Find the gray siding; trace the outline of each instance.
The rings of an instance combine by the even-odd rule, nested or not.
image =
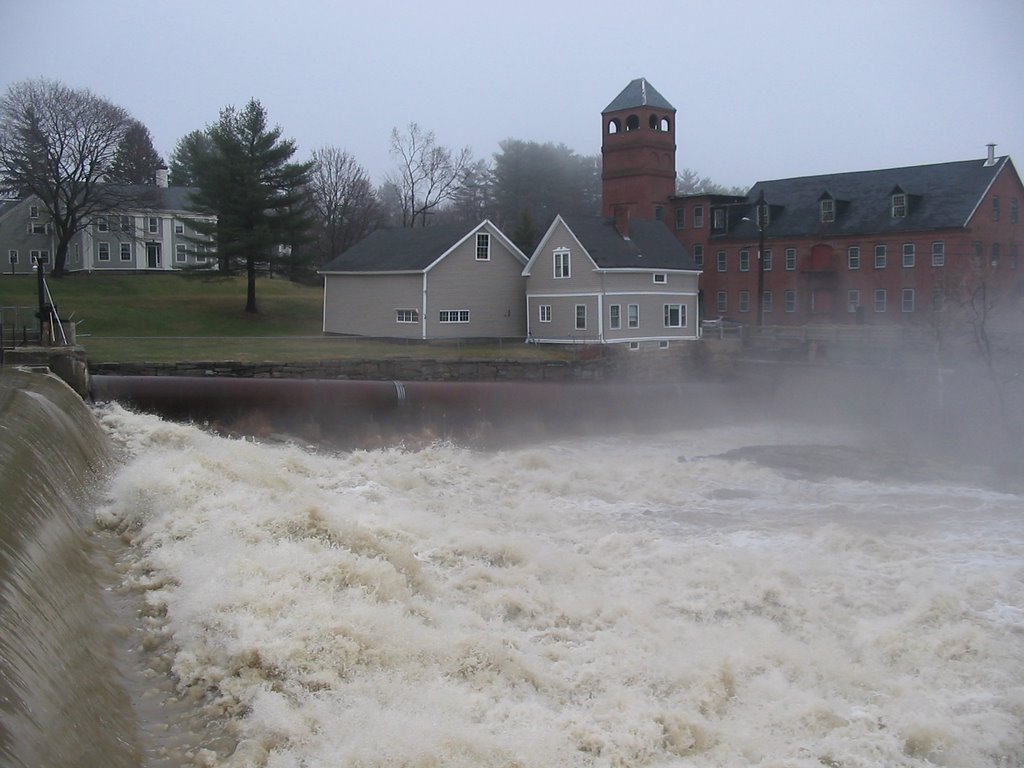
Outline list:
[[[348,274],[344,275],[325,275],[324,316],[323,331],[328,333],[360,335],[377,337],[410,338],[422,338],[422,274],[384,274],[370,275]],[[416,311],[419,323],[397,323],[397,313],[400,309]]]
[[[33,252],[46,252],[52,264],[56,244],[47,214],[40,208],[39,217],[34,219],[30,218],[30,205],[35,204],[30,200],[23,200],[6,213],[0,223],[0,271],[5,274],[27,274],[33,271],[31,256]],[[39,234],[30,232],[30,223],[41,225],[45,231]],[[16,262],[11,264],[11,251],[16,251]]]
[[[427,272],[427,338],[488,337],[525,337],[524,293],[525,281],[522,275],[523,264],[503,243],[493,230],[485,228],[477,231],[490,233],[490,259],[481,261],[476,258],[476,231]],[[470,323],[440,323],[440,312],[444,310],[469,310]]]

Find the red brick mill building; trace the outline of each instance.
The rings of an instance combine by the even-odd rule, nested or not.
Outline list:
[[[1024,302],[1024,270],[1020,266],[1022,182],[1009,156],[996,156],[992,144],[982,159],[908,167],[839,173],[756,182],[746,195],[675,195],[675,108],[643,78],[631,82],[602,113],[603,214],[610,218],[662,219],[702,267],[701,300],[704,317],[726,316],[744,324],[757,325],[759,292],[764,325],[833,324],[930,324],[952,303],[962,303],[982,292],[995,317],[1014,319],[1019,326]]]

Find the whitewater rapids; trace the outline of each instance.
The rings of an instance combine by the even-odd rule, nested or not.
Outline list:
[[[751,766],[786,768],[893,766],[1018,766],[1024,764],[1024,521],[1022,497],[918,465],[875,476],[874,468],[900,464],[855,433],[833,427],[769,424],[539,443],[530,447],[483,452],[447,444],[332,453],[301,444],[267,444],[228,438],[107,404],[95,411],[121,456],[96,517],[117,545],[118,593],[141,604],[127,643],[150,678],[164,675],[196,741],[179,751],[188,764],[234,768],[398,767]]]

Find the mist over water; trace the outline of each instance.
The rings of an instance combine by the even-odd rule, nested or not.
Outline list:
[[[847,428],[766,422],[642,435],[551,440],[507,450],[474,451],[449,444],[330,453],[307,446],[232,440],[109,405],[96,412],[123,457],[96,518],[119,536],[120,591],[145,605],[132,631],[139,664],[174,681],[173,697],[188,705],[178,730],[192,730],[195,741],[179,750],[184,764],[219,766],[786,766],[1014,766],[1024,764],[1024,526],[1020,496],[982,488],[965,476],[881,455],[865,436]]]

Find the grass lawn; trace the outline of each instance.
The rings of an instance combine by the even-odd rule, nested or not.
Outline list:
[[[91,362],[239,361],[243,362],[389,358],[558,360],[571,359],[574,350],[560,346],[528,345],[517,342],[411,342],[321,336],[323,288],[296,284],[283,279],[259,278],[256,291],[259,314],[245,314],[246,280],[241,276],[232,277],[171,274],[112,275],[92,274],[47,280],[51,295],[62,317],[77,321],[78,343],[84,346]],[[0,307],[35,307],[38,301],[35,277],[2,275],[0,279]]]

